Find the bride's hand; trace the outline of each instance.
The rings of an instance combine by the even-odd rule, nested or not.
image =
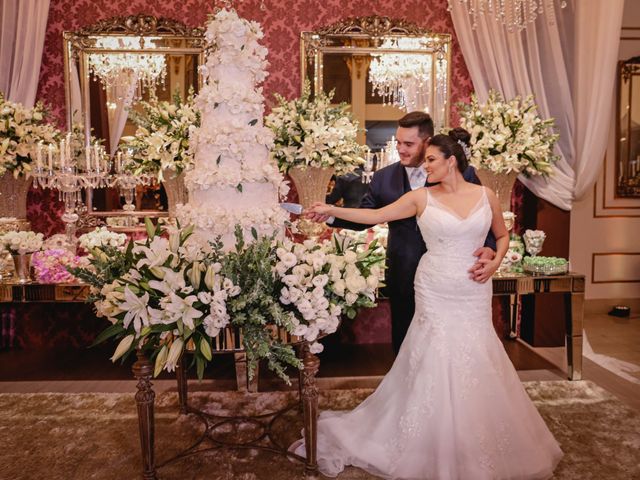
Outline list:
[[[329,217],[334,206],[319,202],[315,202],[313,205],[304,212],[304,216],[314,221],[325,221]]]
[[[476,273],[471,276],[473,280],[480,283],[484,283],[491,278],[500,265],[499,261],[480,258],[476,263],[481,265],[480,269],[476,270]]]

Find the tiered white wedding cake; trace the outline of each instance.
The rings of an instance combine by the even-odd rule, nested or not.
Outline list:
[[[211,240],[220,234],[226,247],[233,246],[235,224],[242,225],[246,239],[251,239],[251,229],[255,228],[259,234],[271,234],[282,230],[289,215],[279,207],[279,196],[285,196],[288,187],[277,168],[269,159],[269,150],[273,142],[272,132],[263,126],[264,100],[261,89],[256,86],[266,78],[267,50],[257,42],[263,35],[259,24],[240,18],[234,10],[222,9],[207,24],[206,39],[212,51],[200,71],[204,78],[204,86],[195,101],[201,113],[201,127],[190,135],[191,148],[195,149],[194,168],[186,173],[185,182],[189,192],[189,203],[178,208],[178,217],[182,224],[194,224],[198,235]]]

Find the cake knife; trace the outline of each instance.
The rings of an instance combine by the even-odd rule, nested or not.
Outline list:
[[[301,215],[303,211],[303,209],[302,205],[295,203],[279,203],[280,207],[292,214]]]

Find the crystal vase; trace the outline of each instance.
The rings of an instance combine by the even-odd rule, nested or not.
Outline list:
[[[177,175],[174,171],[165,169],[163,172],[163,179],[162,183],[164,187],[167,196],[169,217],[173,219],[176,218],[176,208],[178,204],[186,204],[188,201],[188,191],[185,185],[184,178],[185,174],[183,172]]]
[[[27,195],[33,178],[21,175],[16,179],[11,172],[8,171],[0,176],[0,218],[7,218],[16,219],[11,221],[11,225],[4,225],[8,222],[3,223],[2,230],[10,231],[21,230],[29,230],[30,226],[27,220]]]
[[[14,264],[16,281],[21,284],[25,284],[31,282],[30,268],[31,266],[31,253],[19,254],[11,254]]]
[[[308,208],[315,202],[324,202],[329,182],[334,172],[334,168],[307,167],[305,168],[297,167],[293,167],[287,172],[295,185],[298,194],[300,203],[304,209]],[[298,221],[298,226],[302,233],[311,238],[319,236],[325,229],[324,225],[303,218]]]
[[[507,229],[511,230],[515,221],[515,215],[510,210],[512,190],[519,172],[512,172],[504,174],[497,174],[485,169],[477,169],[476,173],[482,184],[495,192],[498,197]]]

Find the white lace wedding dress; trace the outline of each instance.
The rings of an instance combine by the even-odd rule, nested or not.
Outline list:
[[[493,328],[491,317],[492,283],[480,284],[469,279],[468,270],[475,260],[471,253],[483,245],[491,222],[491,210],[484,190],[482,197],[466,218],[461,218],[428,194],[428,205],[417,221],[429,250],[421,259],[415,278],[416,312],[406,337],[394,364],[375,392],[351,412],[321,412],[318,425],[318,462],[321,473],[335,477],[348,465],[357,466],[377,476],[392,479],[541,479],[550,477],[563,453],[527,395]],[[304,443],[294,447],[297,454],[304,456]]]

